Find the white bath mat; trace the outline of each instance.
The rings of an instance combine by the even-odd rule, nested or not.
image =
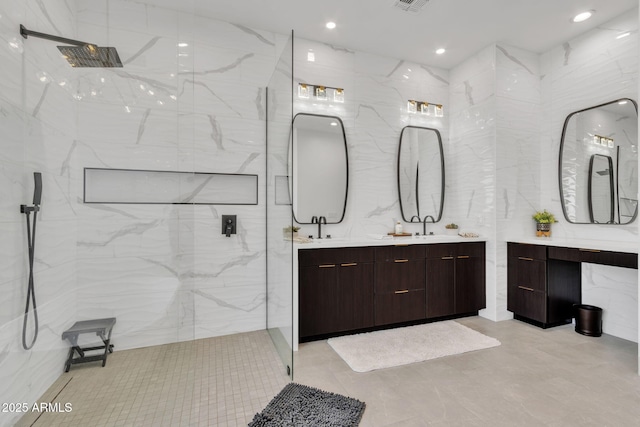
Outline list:
[[[328,340],[329,344],[354,371],[363,372],[413,363],[451,355],[499,346],[499,341],[473,330],[454,321],[445,321],[413,326],[332,338]]]

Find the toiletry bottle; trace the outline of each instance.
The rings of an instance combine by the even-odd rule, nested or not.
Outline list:
[[[403,227],[401,222],[399,221],[398,220],[395,226],[395,234],[402,234],[403,232]]]

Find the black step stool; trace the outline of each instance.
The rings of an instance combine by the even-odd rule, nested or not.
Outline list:
[[[110,342],[112,329],[116,322],[116,318],[106,318],[102,319],[89,320],[76,322],[73,326],[62,333],[62,340],[67,339],[71,345],[68,358],[65,365],[65,372],[69,372],[71,364],[84,363],[102,360],[102,367],[106,366],[107,354],[113,352],[113,346]],[[104,345],[98,346],[81,348],[78,344],[78,335],[86,333],[94,333],[102,339]],[[104,349],[104,353],[99,355],[85,356],[85,351],[99,350]],[[76,351],[79,357],[73,358]]]

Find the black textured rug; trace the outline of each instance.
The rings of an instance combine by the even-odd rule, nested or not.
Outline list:
[[[365,409],[365,403],[349,397],[294,383],[289,383],[265,408],[262,412],[255,415],[253,419],[247,426],[251,427],[294,426],[298,427],[305,426],[332,426],[337,427],[358,426]]]

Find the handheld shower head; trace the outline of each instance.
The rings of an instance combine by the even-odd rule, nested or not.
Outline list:
[[[34,172],[34,188],[33,205],[40,205],[41,203],[42,187],[42,177],[40,172]]]

